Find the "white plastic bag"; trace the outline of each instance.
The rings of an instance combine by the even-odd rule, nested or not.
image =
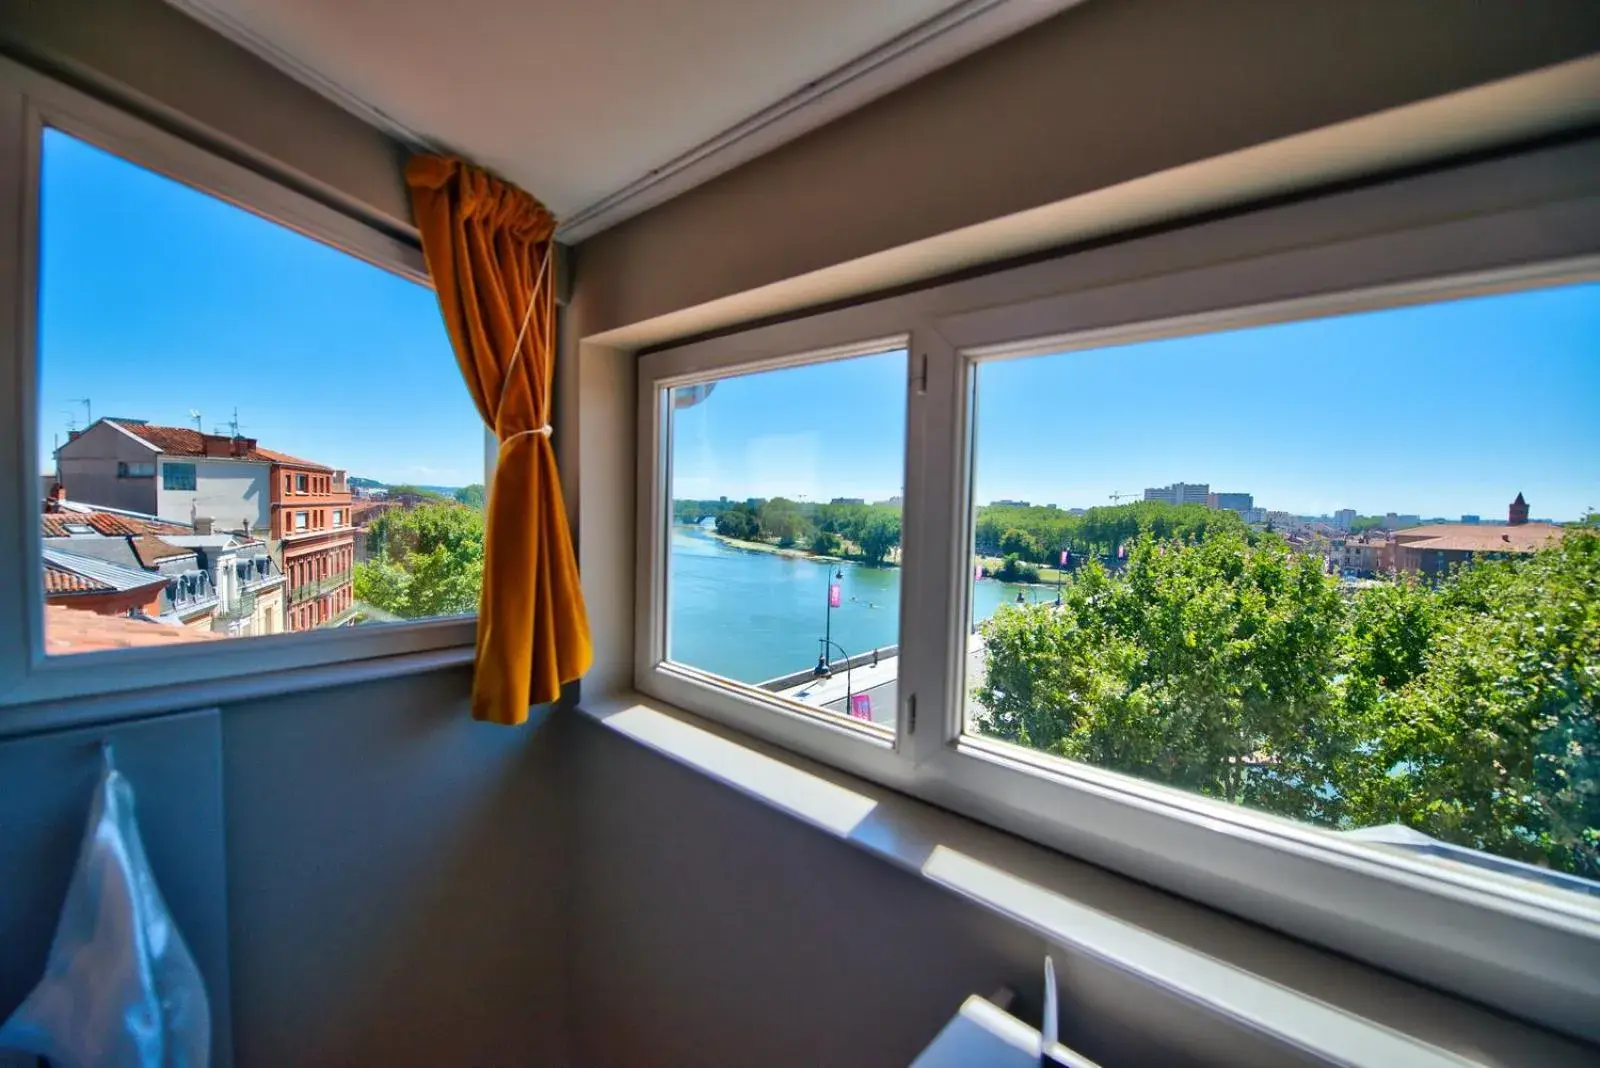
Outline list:
[[[94,797],[84,838],[42,980],[0,1029],[0,1047],[44,1056],[57,1068],[205,1068],[209,1061],[210,1013],[202,978],[168,910],[149,867],[134,816],[134,794],[128,781],[114,768],[107,749],[104,772]]]

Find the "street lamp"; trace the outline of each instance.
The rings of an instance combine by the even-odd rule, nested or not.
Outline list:
[[[851,714],[851,703],[853,695],[852,667],[850,654],[837,643],[827,639],[820,639],[823,643],[823,647],[825,651],[830,647],[837,650],[841,653],[845,665],[847,678],[847,692],[845,710],[847,714]],[[831,670],[826,663],[826,657],[825,653],[813,675],[818,678],[831,677]]]
[[[826,677],[832,673],[828,665],[828,649],[831,644],[831,612],[841,599],[840,588],[835,582],[842,579],[842,567],[830,577],[827,592],[825,618],[825,636],[820,639],[819,659],[813,674],[816,678]]]

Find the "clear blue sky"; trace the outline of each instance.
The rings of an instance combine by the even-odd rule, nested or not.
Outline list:
[[[53,130],[45,136],[42,190],[40,349],[41,355],[40,454],[47,469],[56,436],[64,440],[70,416],[83,426],[83,407],[71,399],[90,397],[94,415],[140,418],[165,425],[194,426],[188,411],[199,409],[207,431],[226,425],[237,405],[243,433],[272,448],[384,481],[460,485],[483,481],[483,430],[460,377],[432,291]]]
[[[1525,493],[1535,515],[1568,520],[1600,505],[1600,283],[984,365],[979,377],[977,501],[1011,498],[1082,508],[1181,479],[1254,494],[1257,505],[1316,515],[1338,509],[1499,518],[1516,492]],[[208,430],[224,425],[237,405],[244,432],[264,445],[381,480],[461,485],[482,479],[482,429],[460,379],[431,291],[58,133],[46,134],[43,185],[41,316],[41,456],[91,397],[94,412],[186,426],[198,408]],[[906,366],[903,352],[724,380],[705,402],[677,413],[674,492],[679,497],[885,498],[902,493]]]
[[[1522,491],[1536,516],[1568,520],[1600,507],[1600,283],[985,364],[978,375],[976,500],[1019,499],[1076,508],[1107,504],[1113,491],[1128,494],[1177,481],[1209,483],[1214,491],[1253,493],[1257,506],[1315,515],[1350,506],[1365,514],[1393,512],[1455,518],[1468,513],[1503,521],[1509,501]],[[678,415],[674,497],[885,496],[899,492],[903,462],[905,357],[896,355],[724,380],[705,402]]]

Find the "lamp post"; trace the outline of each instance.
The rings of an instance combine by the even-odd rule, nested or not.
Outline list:
[[[841,567],[829,579],[827,593],[825,617],[825,636],[820,639],[819,659],[813,675],[819,678],[831,674],[828,664],[828,650],[831,643],[831,612],[841,601],[841,588],[835,583],[843,578]]]
[[[853,696],[853,686],[851,657],[843,647],[829,639],[821,639],[825,651],[830,647],[840,652],[846,668],[847,682],[847,690],[845,710],[847,714],[851,714],[851,703]],[[826,663],[825,653],[813,675],[818,678],[831,677],[831,670]]]

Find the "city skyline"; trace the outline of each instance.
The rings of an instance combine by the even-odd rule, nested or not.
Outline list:
[[[94,417],[140,418],[153,424],[194,428],[190,409],[202,411],[204,432],[227,428],[237,406],[243,432],[262,446],[384,482],[461,486],[484,481],[483,426],[463,383],[432,290],[57,131],[46,129],[41,174],[38,449],[41,471],[53,471],[52,449],[66,440],[69,423],[87,425],[80,398],[91,398]]]

